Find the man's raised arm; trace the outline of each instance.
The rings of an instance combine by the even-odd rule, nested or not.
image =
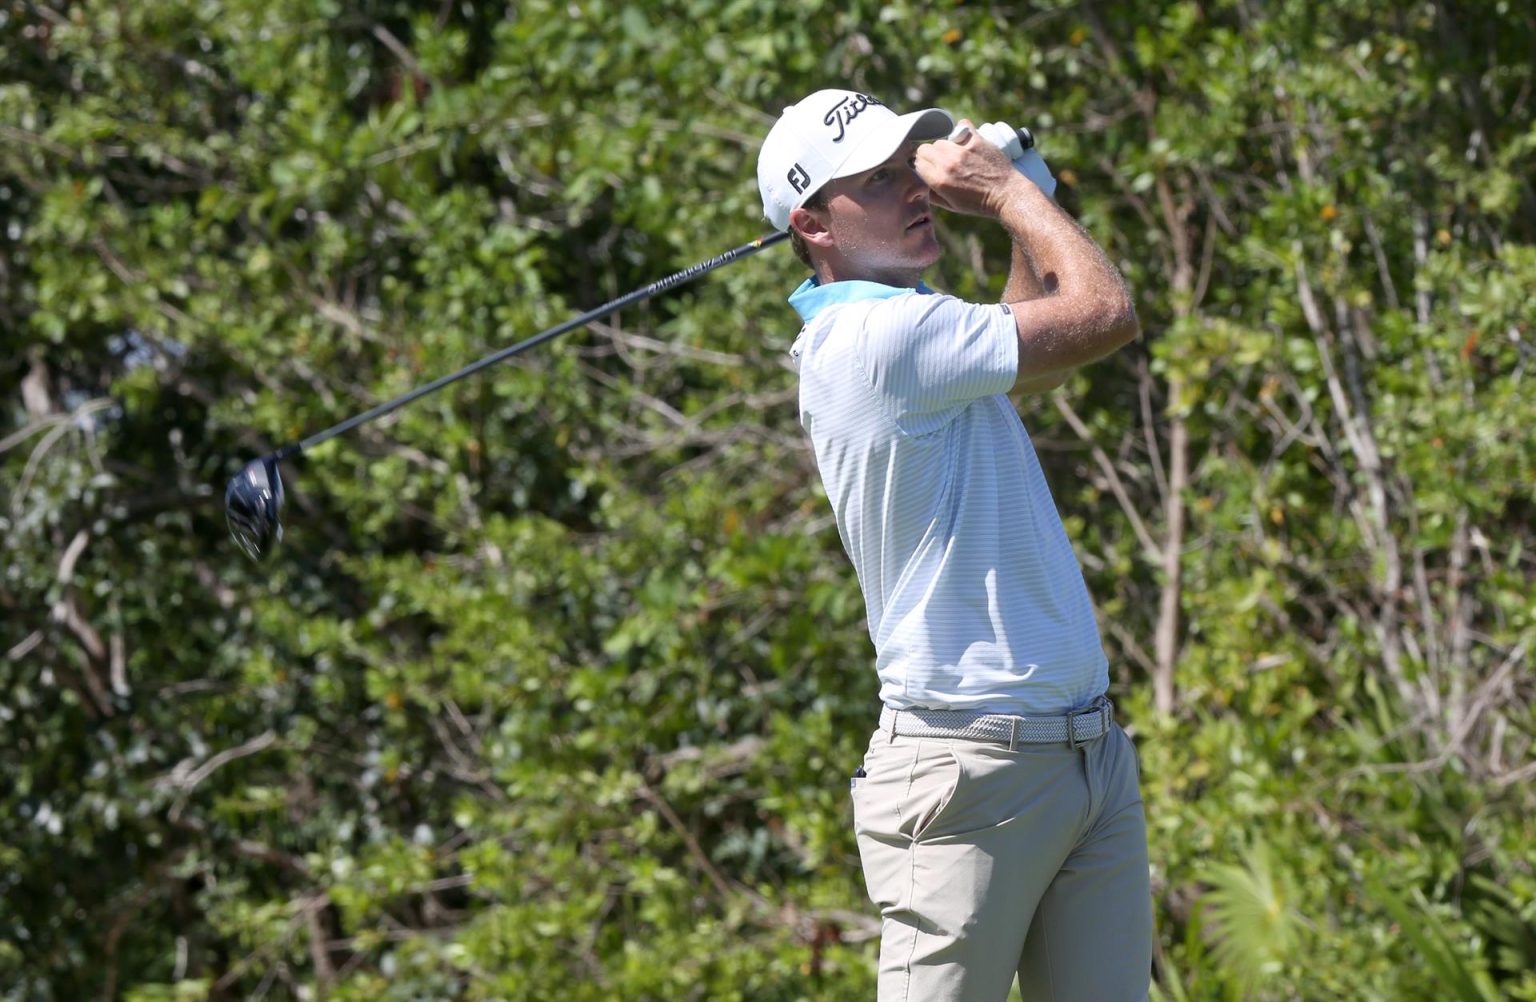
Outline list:
[[[1019,341],[1019,390],[1040,390],[1059,384],[1075,368],[1108,355],[1134,338],[1139,329],[1129,292],[1119,274],[1092,238],[1046,194],[1016,170],[1001,151],[972,132],[957,142],[940,140],[918,149],[917,168],[932,189],[933,203],[952,210],[997,219],[1014,241],[1014,265],[1004,297],[1017,324]]]

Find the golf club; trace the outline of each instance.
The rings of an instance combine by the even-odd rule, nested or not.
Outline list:
[[[387,402],[378,405],[296,443],[292,443],[251,462],[229,482],[225,496],[226,518],[233,540],[255,561],[282,538],[281,514],[284,494],[278,463],[356,427],[386,415],[415,400],[550,339],[701,276],[713,270],[788,238],[788,232],[773,232],[610,301]]]

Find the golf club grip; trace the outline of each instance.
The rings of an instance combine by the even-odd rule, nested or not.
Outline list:
[[[733,261],[750,255],[788,238],[788,232],[774,232],[742,245],[615,299],[479,360],[454,372],[436,379],[406,394],[377,406],[273,453],[273,457],[280,461],[361,425],[386,415],[421,397],[544,342],[623,308],[690,281]]]
[[[1018,127],[1013,129],[1018,138],[1021,145],[1021,153],[1033,148],[1036,143],[1030,130],[1025,127]],[[951,142],[962,142],[974,131],[968,126],[962,125],[957,127],[948,135]]]

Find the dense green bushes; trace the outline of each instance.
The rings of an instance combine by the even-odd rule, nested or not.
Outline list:
[[[801,276],[788,251],[770,251],[335,441],[289,467],[289,537],[271,563],[248,565],[224,537],[219,490],[244,460],[760,232],[753,171],[758,140],[781,105],[829,83],[1034,126],[1068,204],[1109,249],[1135,288],[1145,337],[1048,398],[1020,401],[1098,600],[1117,700],[1142,752],[1159,920],[1158,990],[1165,999],[1536,998],[1531,595],[1536,412],[1527,372],[1536,335],[1536,130],[1531,97],[1536,21],[1517,4],[986,4],[536,3],[165,0],[133,5],[55,0],[0,11],[0,513],[1,577],[0,998],[777,999],[869,997],[875,926],[853,853],[844,780],[873,723],[874,683],[860,600],[796,424],[786,295]],[[978,298],[1000,290],[1006,257],[998,232],[946,219],[947,255],[931,284]]]

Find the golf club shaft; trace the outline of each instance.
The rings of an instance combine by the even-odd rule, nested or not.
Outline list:
[[[562,334],[699,277],[717,268],[786,239],[788,232],[774,232],[617,298],[479,360],[454,372],[438,378],[404,395],[381,404],[300,441],[277,450],[271,456],[279,462],[361,425],[391,413],[421,397]]]

